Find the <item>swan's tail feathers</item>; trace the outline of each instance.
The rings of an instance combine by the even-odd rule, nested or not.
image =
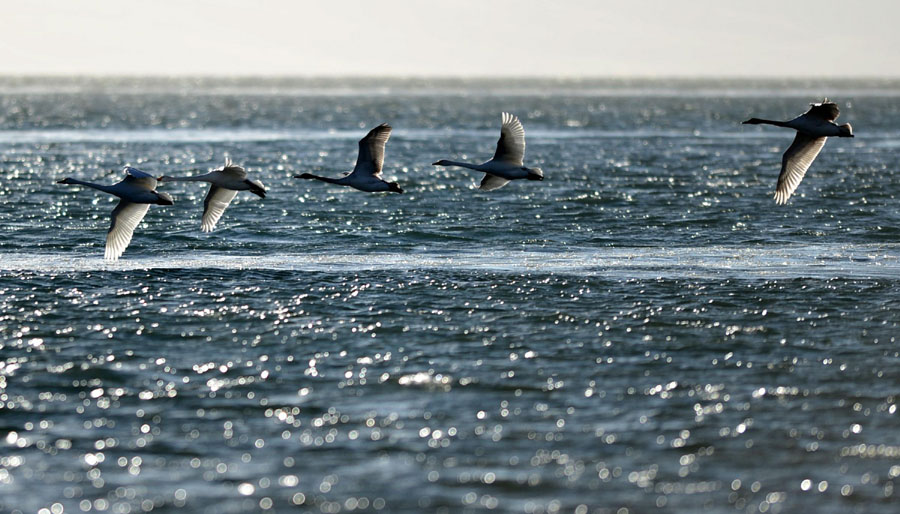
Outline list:
[[[260,181],[256,180],[248,180],[250,179],[244,181],[249,187],[250,192],[262,198],[266,198],[266,190],[264,186]]]
[[[839,137],[854,137],[851,125],[848,123],[839,126]]]
[[[528,173],[527,180],[535,180],[542,181],[544,178],[544,174],[542,168],[529,168]]]

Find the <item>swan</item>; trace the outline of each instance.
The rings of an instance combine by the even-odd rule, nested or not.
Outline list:
[[[797,133],[793,142],[783,155],[781,171],[778,179],[774,198],[777,204],[785,204],[802,180],[806,172],[823,147],[828,137],[854,137],[850,123],[838,126],[835,122],[840,112],[836,104],[826,99],[822,103],[811,103],[811,108],[805,113],[789,121],[777,121],[753,118],[743,122],[743,124],[767,124],[794,129]]]
[[[397,182],[386,182],[381,178],[385,147],[393,128],[387,124],[383,123],[374,128],[363,138],[359,142],[359,149],[357,161],[353,171],[338,180],[306,173],[294,176],[294,178],[319,180],[325,182],[354,188],[361,191],[370,192],[389,192],[404,193]]]
[[[68,177],[56,182],[61,184],[80,185],[99,190],[119,197],[120,201],[111,214],[112,222],[107,235],[105,251],[105,259],[115,261],[120,257],[131,241],[134,230],[148,212],[150,204],[165,205],[173,205],[173,198],[166,193],[155,191],[158,181],[152,175],[131,167],[125,167],[126,176],[123,180],[111,186],[87,182]]]
[[[501,133],[494,156],[491,160],[479,165],[446,160],[440,160],[432,164],[436,166],[457,166],[480,171],[486,174],[478,188],[487,191],[497,189],[504,186],[511,180],[517,179],[540,180],[544,178],[542,169],[525,167],[523,163],[525,150],[525,135],[523,126],[517,117],[504,111],[501,117]]]
[[[265,198],[266,191],[261,181],[248,179],[246,171],[240,166],[234,164],[227,156],[223,167],[202,175],[187,177],[180,177],[162,176],[157,179],[161,182],[209,182],[211,185],[204,202],[204,210],[201,222],[201,231],[206,232],[211,232],[238,191],[248,190],[261,198]]]

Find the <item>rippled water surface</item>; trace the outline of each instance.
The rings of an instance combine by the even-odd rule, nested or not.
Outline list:
[[[0,86],[0,512],[313,511],[589,513],[702,512],[896,513],[900,507],[900,342],[900,173],[900,82],[525,82],[261,80],[103,80],[6,78]],[[179,175],[217,167],[228,154],[268,187],[266,200],[241,192],[210,235],[198,231],[205,186],[191,183],[164,184],[176,205],[152,207],[120,262],[102,261],[105,234],[115,200],[96,191],[54,183],[64,176],[112,184],[128,164],[155,174]],[[746,117],[788,118],[826,95],[838,102],[858,137],[830,141],[787,206],[775,206],[772,196],[782,153],[793,137],[786,130],[740,126]],[[481,161],[492,156],[503,110],[519,115],[529,137],[526,163],[545,169],[545,182],[518,181],[491,193],[477,191],[477,173],[429,165],[439,158]],[[384,174],[401,182],[405,195],[370,194],[290,178],[301,171],[336,176],[354,166],[357,139],[383,120],[393,125]]]

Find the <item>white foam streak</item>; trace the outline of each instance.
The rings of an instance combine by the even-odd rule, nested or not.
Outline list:
[[[581,249],[569,252],[514,251],[450,254],[428,253],[393,253],[330,255],[288,254],[235,256],[211,253],[200,253],[148,257],[134,256],[112,263],[103,261],[102,255],[77,257],[58,254],[0,254],[0,270],[51,273],[144,270],[179,270],[213,268],[228,270],[283,270],[323,272],[434,270],[516,273],[545,273],[605,276],[612,278],[708,278],[713,277],[754,278],[900,278],[900,245],[813,245],[807,246],[737,248],[733,247],[622,248]]]

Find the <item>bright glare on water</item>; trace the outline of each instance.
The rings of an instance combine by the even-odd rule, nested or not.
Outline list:
[[[208,81],[176,80],[118,81],[5,78],[0,87],[0,512],[380,512],[644,513],[649,512],[896,513],[900,504],[900,342],[899,83],[552,81],[531,82],[254,80]],[[128,164],[158,175],[186,175],[220,166],[226,153],[268,187],[267,199],[241,192],[210,235],[199,232],[205,184],[163,183],[176,205],[152,207],[120,262],[103,262],[103,245],[115,199],[96,191],[54,183],[64,176],[112,184]],[[830,140],[787,206],[776,206],[772,197],[782,155],[794,136],[781,128],[740,126],[747,117],[788,118],[825,96],[838,102],[858,137]],[[480,163],[493,155],[502,110],[518,114],[527,132],[526,164],[544,168],[544,182],[517,181],[490,193],[479,192],[477,172],[430,166],[440,158]],[[353,168],[358,139],[382,121],[395,127],[386,151],[385,176],[405,188],[405,195],[369,194],[291,177],[303,171],[333,177]]]

